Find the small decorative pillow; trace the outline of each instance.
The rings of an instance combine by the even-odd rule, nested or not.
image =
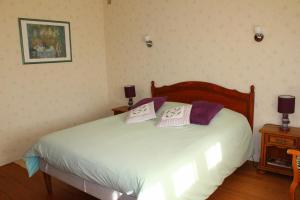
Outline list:
[[[157,125],[157,127],[164,127],[181,126],[190,124],[190,114],[192,106],[190,105],[183,105],[185,106],[180,106],[171,108],[164,111],[160,121]]]
[[[133,105],[132,109],[133,109],[142,105],[150,102],[154,102],[154,106],[155,112],[159,110],[159,108],[163,105],[167,98],[168,97],[154,97],[152,98],[145,98],[141,100],[134,105]]]
[[[210,123],[210,122],[219,111],[224,107],[223,105],[211,102],[203,101],[196,101],[192,103],[192,108],[191,113],[190,120],[192,124],[207,125]]]
[[[156,118],[155,110],[154,109],[154,105],[153,100],[152,102],[145,104],[142,105],[134,109],[130,110],[128,116],[126,120],[126,123],[136,123],[145,121]]]

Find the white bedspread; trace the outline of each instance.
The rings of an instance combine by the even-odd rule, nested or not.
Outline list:
[[[125,120],[127,113],[102,119],[78,126],[53,133],[41,138],[25,156],[28,168],[30,174],[34,173],[38,167],[38,159],[43,158],[50,164],[58,169],[75,174],[80,177],[97,183],[103,186],[138,197],[138,200],[199,200],[206,199],[222,183],[224,179],[245,162],[252,153],[251,130],[247,120],[243,115],[227,109],[222,109],[211,122],[209,126],[193,125],[176,128],[155,128],[158,119],[136,124],[126,124]],[[179,104],[167,102],[160,110],[158,116],[165,109]]]

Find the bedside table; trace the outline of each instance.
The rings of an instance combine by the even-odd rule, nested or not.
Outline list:
[[[279,125],[269,124],[265,124],[260,130],[262,135],[261,140],[261,152],[259,165],[258,167],[261,172],[267,171],[281,174],[286,175],[292,176],[292,170],[291,163],[292,157],[287,154],[287,149],[300,149],[300,128],[290,127],[290,131],[281,131]]]
[[[112,110],[114,113],[114,115],[117,115],[128,111],[128,106],[122,106],[114,108]]]

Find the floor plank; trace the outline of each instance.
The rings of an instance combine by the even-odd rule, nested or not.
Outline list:
[[[209,199],[210,200],[284,200],[288,200],[288,192],[291,181],[290,177],[267,173],[263,175],[256,172],[256,168],[250,163],[246,163],[233,174],[225,180],[225,181]],[[34,177],[28,178],[26,170],[18,165],[14,164],[10,164],[0,168],[0,200],[45,200],[66,200],[70,199],[75,200],[96,200],[96,198],[90,196],[53,178],[53,195],[49,196],[46,191],[41,173],[37,173]],[[296,196],[300,199],[299,191]]]
[[[261,174],[257,172],[255,167],[253,167],[252,163],[247,163],[237,170],[233,175],[229,176],[213,195],[208,199],[211,200],[258,200],[287,200],[288,198],[289,186],[293,178],[285,176],[269,173]]]
[[[42,173],[38,173],[31,178],[28,177],[26,170],[18,165],[14,164],[10,164],[0,168],[0,200],[46,200],[66,200],[70,199],[75,200],[96,200],[96,199],[72,187],[61,182],[54,178],[53,179],[53,195],[49,196],[46,191],[43,180]]]

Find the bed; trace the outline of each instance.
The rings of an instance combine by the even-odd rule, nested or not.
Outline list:
[[[183,82],[157,88],[152,80],[151,87],[152,96],[168,96],[168,101],[158,112],[158,116],[162,115],[163,110],[184,103],[190,103],[195,100],[205,100],[223,104],[225,108],[218,113],[209,126],[190,125],[186,127],[176,128],[160,128],[154,127],[158,119],[132,125],[125,124],[126,113],[98,120],[85,124],[53,133],[41,138],[25,155],[26,164],[30,177],[39,169],[43,172],[48,193],[52,193],[51,178],[53,176],[83,191],[103,200],[119,200],[123,199],[142,200],[170,200],[207,199],[223,181],[249,158],[252,152],[251,136],[253,125],[254,101],[254,86],[250,86],[250,93],[244,93],[222,87],[214,84],[203,82]]]

